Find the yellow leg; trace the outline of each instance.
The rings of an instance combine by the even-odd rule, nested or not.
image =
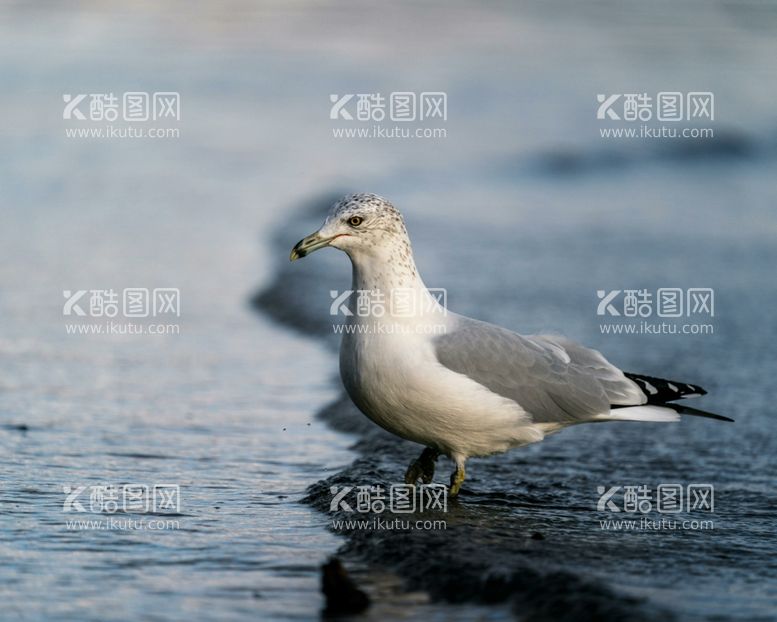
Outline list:
[[[449,492],[449,496],[452,498],[457,496],[465,479],[465,472],[464,461],[456,460],[456,469],[451,476],[451,480]]]

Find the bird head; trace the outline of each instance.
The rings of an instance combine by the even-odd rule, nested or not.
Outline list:
[[[290,261],[304,257],[316,250],[329,246],[345,251],[353,259],[362,255],[377,254],[398,245],[409,249],[408,235],[401,214],[389,201],[374,194],[362,193],[345,196],[332,206],[324,223],[317,231],[299,241],[291,250]]]

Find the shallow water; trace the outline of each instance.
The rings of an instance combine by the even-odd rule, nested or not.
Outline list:
[[[7,122],[0,147],[0,317],[0,596],[11,619],[310,619],[320,612],[318,565],[341,547],[348,567],[374,597],[373,619],[581,619],[584,615],[626,619],[773,619],[777,592],[774,525],[774,409],[766,393],[776,371],[773,356],[777,219],[773,175],[777,138],[773,109],[774,10],[760,3],[604,3],[582,10],[574,2],[476,8],[461,4],[385,7],[379,17],[371,9],[235,4],[219,8],[187,3],[129,8],[85,5],[69,11],[40,6],[5,6],[0,24],[0,111]],[[576,428],[504,456],[472,461],[461,500],[446,511],[447,530],[401,533],[332,529],[329,485],[391,484],[418,449],[380,433],[339,396],[328,291],[349,286],[346,258],[329,250],[289,266],[285,261],[291,245],[318,225],[331,194],[369,189],[389,196],[405,213],[421,272],[429,286],[448,288],[451,309],[524,332],[558,331],[599,349],[625,369],[700,383],[711,393],[696,405],[735,417],[736,425],[693,419],[676,426],[617,424]],[[714,90],[718,107],[717,140],[705,142],[607,141],[599,138],[593,103],[596,92]],[[428,140],[334,140],[327,117],[329,93],[359,91],[442,90],[449,95],[448,139]],[[155,141],[66,139],[61,114],[61,93],[179,90],[182,100],[181,138]],[[716,292],[715,335],[604,335],[595,314],[597,289],[711,286]],[[599,528],[597,485],[714,483],[716,507],[713,531],[610,532]],[[180,335],[67,335],[62,314],[62,289],[180,287]],[[182,495],[177,530],[67,530],[63,485],[178,483]],[[441,460],[437,481],[445,481],[449,464]],[[260,314],[248,303],[260,291]]]

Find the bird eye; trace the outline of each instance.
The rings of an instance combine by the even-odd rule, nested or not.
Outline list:
[[[363,218],[358,216],[352,216],[348,221],[350,225],[356,227],[360,225],[363,221]]]

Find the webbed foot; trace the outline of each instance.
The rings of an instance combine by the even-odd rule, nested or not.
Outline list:
[[[418,458],[411,463],[406,472],[404,480],[405,484],[414,485],[420,479],[425,484],[430,484],[433,480],[435,468],[435,463],[439,455],[438,451],[431,448],[427,447],[422,452]]]

